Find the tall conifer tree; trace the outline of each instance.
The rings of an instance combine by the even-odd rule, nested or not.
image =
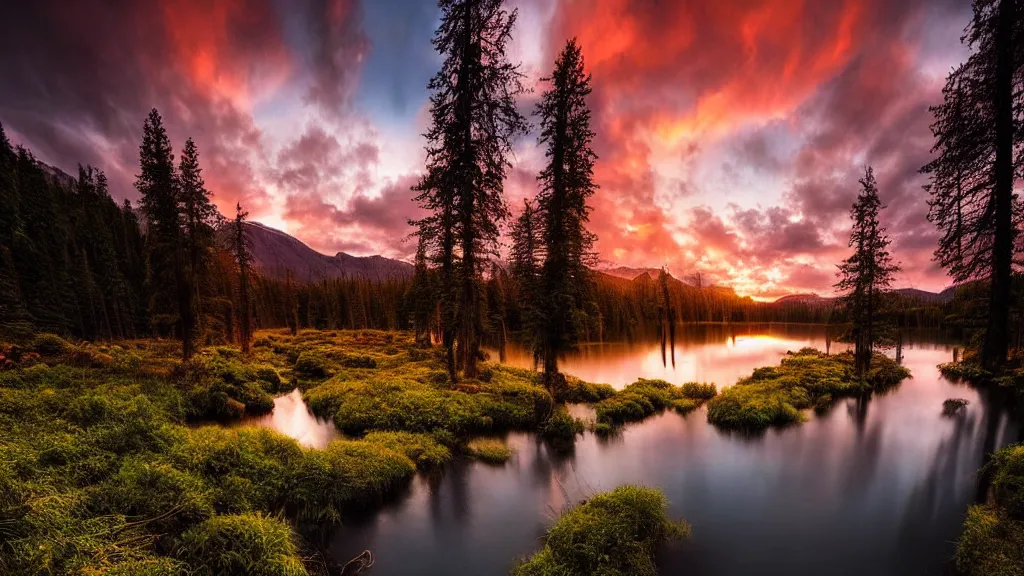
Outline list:
[[[252,244],[246,225],[249,213],[244,211],[239,202],[236,206],[236,214],[228,234],[228,247],[231,252],[238,270],[238,313],[239,335],[242,352],[248,354],[252,338],[252,309],[253,305],[251,296],[250,279],[250,271],[253,263]]]
[[[520,314],[520,320],[527,346],[533,351],[535,360],[541,356],[541,325],[539,301],[541,296],[540,287],[540,264],[542,256],[541,248],[542,240],[539,220],[535,206],[528,200],[524,200],[523,208],[513,225],[509,235],[512,242],[509,258],[511,276],[515,286],[516,301]]]
[[[990,281],[990,293],[981,359],[986,368],[995,368],[1006,360],[1009,343],[1009,313],[1014,247],[1022,211],[1013,191],[1014,179],[1024,177],[1024,92],[1019,87],[1024,84],[1024,6],[1021,0],[975,0],[973,18],[962,39],[972,51],[968,61],[953,71],[948,77],[942,104],[933,108],[936,158],[921,170],[931,177],[927,188],[931,195],[929,218],[943,233],[936,257],[958,283],[982,278]]]
[[[588,200],[598,188],[593,181],[593,168],[596,156],[591,147],[594,134],[590,126],[591,114],[585,98],[591,93],[590,75],[586,73],[581,49],[576,40],[571,39],[556,60],[552,76],[544,80],[552,85],[543,95],[536,109],[541,118],[540,143],[546,145],[547,165],[539,175],[541,186],[537,202],[541,220],[544,259],[541,271],[540,317],[542,321],[540,340],[545,382],[552,388],[558,376],[557,356],[576,347],[585,328],[587,299],[591,280],[589,266],[594,260],[592,248],[594,237],[586,228],[590,211]]]
[[[194,342],[205,330],[205,319],[204,301],[209,296],[208,276],[214,248],[214,228],[219,214],[210,199],[210,194],[201,175],[197,147],[192,139],[188,137],[182,151],[177,176],[178,199],[182,217],[182,230],[186,262],[185,272],[188,286],[188,298],[182,301],[183,326],[187,322],[187,336]]]
[[[173,327],[182,342],[184,360],[190,359],[194,352],[191,288],[186,273],[185,246],[183,232],[184,219],[180,207],[172,147],[158,111],[153,108],[145,121],[140,152],[140,171],[135,184],[141,195],[140,204],[148,222],[146,238],[148,267],[147,283],[150,295],[150,318],[159,331]]]
[[[860,181],[862,189],[851,210],[852,227],[849,245],[854,248],[854,253],[839,266],[839,280],[836,286],[843,294],[843,298],[852,326],[851,334],[855,347],[855,370],[859,377],[864,377],[870,369],[872,352],[879,340],[878,320],[884,294],[888,290],[894,275],[899,269],[888,251],[890,241],[878,218],[881,205],[872,168],[868,167]]]
[[[516,96],[523,92],[519,67],[508,60],[506,48],[517,14],[503,9],[501,0],[438,0],[442,18],[432,43],[444,58],[440,71],[430,80],[432,125],[427,133],[427,172],[416,188],[420,205],[432,214],[417,222],[420,236],[428,245],[441,277],[442,333],[448,359],[448,370],[453,381],[457,378],[454,345],[458,342],[459,361],[467,378],[475,378],[483,326],[482,271],[496,249],[500,225],[509,214],[502,193],[513,137],[526,131],[527,123],[516,107]]]

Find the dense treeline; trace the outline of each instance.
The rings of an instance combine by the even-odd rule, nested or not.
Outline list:
[[[22,339],[36,330],[74,335],[85,338],[127,338],[148,333],[148,314],[146,306],[146,269],[142,234],[137,216],[128,204],[119,205],[110,197],[104,173],[84,166],[75,179],[40,163],[23,147],[13,148],[0,127],[0,332]]]
[[[19,341],[41,331],[88,340],[106,340],[153,336],[180,336],[177,269],[173,264],[176,253],[171,251],[167,270],[161,270],[162,260],[154,255],[154,229],[145,211],[113,201],[103,171],[81,166],[76,179],[36,160],[28,149],[12,146],[0,127],[0,339]],[[192,341],[202,344],[245,341],[255,328],[403,329],[409,326],[408,280],[329,279],[309,285],[262,276],[252,266],[243,227],[236,224],[246,216],[239,205],[235,222],[225,222],[213,209],[203,188],[195,146],[187,143],[183,160],[194,198],[190,204],[171,199],[155,210],[165,210],[169,227],[164,241],[175,243],[174,235],[197,238],[195,243],[182,242],[183,258],[177,265],[196,269],[185,273],[196,301]],[[197,207],[202,215],[188,214],[187,207]],[[207,223],[208,229],[197,232],[200,223]]]

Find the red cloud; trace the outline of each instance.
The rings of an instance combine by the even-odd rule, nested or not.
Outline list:
[[[918,238],[926,237],[917,168],[925,163],[930,146],[927,101],[940,96],[937,87],[925,81],[917,69],[917,44],[924,17],[951,17],[947,6],[922,0],[894,3],[883,0],[845,0],[833,2],[748,0],[659,2],[654,0],[564,0],[558,4],[549,36],[550,54],[573,35],[581,41],[594,84],[592,99],[599,157],[594,176],[601,188],[594,200],[593,226],[599,238],[597,247],[604,258],[630,265],[668,264],[680,275],[698,268],[746,292],[804,290],[831,291],[834,266],[844,255],[847,212],[857,191],[857,175],[865,163],[876,163],[892,221],[900,223],[895,247],[904,248],[899,237],[903,230],[920,230]],[[720,215],[701,205],[709,201],[706,181],[693,173],[710,148],[744,137],[747,143],[737,147],[749,161],[736,167],[776,178],[783,186],[782,207],[737,209]],[[776,157],[760,130],[781,130],[796,149],[786,158]],[[906,281],[940,287],[945,281],[932,266],[908,269]],[[930,255],[916,251],[912,256],[927,262]]]

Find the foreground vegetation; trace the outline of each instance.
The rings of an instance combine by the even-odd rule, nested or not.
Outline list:
[[[484,362],[479,378],[452,385],[437,351],[417,347],[411,334],[378,332],[258,332],[248,356],[231,347],[204,347],[188,362],[180,362],[177,343],[141,339],[106,345],[73,343],[45,334],[23,345],[0,345],[0,467],[0,572],[14,574],[308,574],[324,570],[309,543],[353,512],[375,506],[401,490],[417,470],[436,469],[461,453],[500,465],[512,455],[504,442],[477,438],[510,430],[532,431],[556,445],[571,444],[583,431],[583,423],[569,414],[541,384],[537,373]],[[568,377],[564,399],[595,404],[600,420],[618,425],[670,407],[685,412],[715,393],[714,385],[676,385],[643,379],[621,391]],[[312,408],[350,436],[318,450],[267,429],[217,425],[273,410],[273,396],[299,387]]]
[[[811,348],[805,348],[797,352],[789,352],[778,366],[757,368],[750,377],[741,380],[710,400],[708,407],[708,421],[723,428],[753,430],[762,430],[771,426],[783,426],[803,421],[802,411],[810,408],[825,409],[838,397],[891,388],[911,375],[908,370],[882,354],[875,354],[871,361],[872,368],[863,381],[854,376],[854,356],[849,353],[828,355]]]
[[[963,532],[957,543],[955,558],[957,569],[967,576],[1007,576],[1024,574],[1024,444],[1005,448],[995,454],[981,474],[991,477],[991,499],[987,503],[973,506],[969,509],[964,524]]]
[[[599,494],[560,517],[548,532],[543,550],[512,570],[513,576],[548,576],[553,575],[576,576],[649,575],[656,574],[654,559],[657,548],[670,540],[687,537],[691,528],[684,522],[674,522],[666,515],[667,501],[661,491],[635,486],[622,486],[610,492]]]

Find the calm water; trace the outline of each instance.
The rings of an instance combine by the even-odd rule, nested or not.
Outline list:
[[[670,412],[627,428],[621,436],[605,442],[588,433],[569,455],[553,453],[526,433],[507,437],[519,453],[504,468],[459,461],[437,476],[418,476],[404,495],[378,513],[346,523],[333,538],[332,551],[342,561],[370,548],[377,560],[372,575],[506,574],[514,559],[537,549],[547,526],[567,504],[628,482],[661,488],[671,501],[670,515],[687,519],[693,527],[693,538],[663,551],[661,574],[840,574],[905,575],[946,573],[963,514],[975,496],[975,474],[986,451],[1018,440],[1021,428],[972,389],[942,380],[934,366],[951,358],[952,344],[933,337],[917,337],[905,346],[905,363],[915,376],[890,393],[867,401],[843,400],[824,416],[811,415],[806,424],[753,437],[719,431],[707,423],[703,408],[684,418]],[[824,332],[815,326],[688,327],[677,339],[673,369],[669,350],[663,366],[659,343],[589,345],[563,363],[567,373],[620,387],[639,376],[664,378],[673,382],[712,381],[725,386],[758,366],[775,364],[785,351],[809,345],[824,348]],[[966,411],[954,419],[941,416],[941,401],[951,396],[970,400]],[[287,416],[281,429],[303,439],[311,436]],[[291,414],[321,428],[295,397]],[[508,362],[529,365],[529,356],[512,349]]]

